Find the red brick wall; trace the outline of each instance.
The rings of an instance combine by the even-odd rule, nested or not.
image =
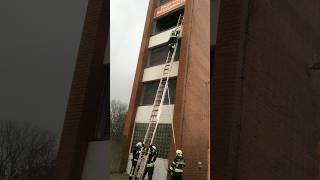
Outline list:
[[[208,161],[208,156],[210,129],[210,88],[208,83],[210,78],[210,30],[209,26],[210,8],[210,0],[190,0],[186,2],[185,11],[185,21],[181,48],[180,53],[179,69],[177,83],[174,117],[174,124],[176,136],[177,148],[181,149],[184,153],[184,157],[187,165],[184,171],[183,178],[193,180],[193,179],[202,180],[207,179]],[[198,162],[202,163],[201,169],[198,168]]]
[[[312,0],[305,3],[298,1],[271,1],[263,0],[255,2],[250,2],[249,6],[246,44],[245,49],[245,62],[243,88],[243,113],[241,127],[239,157],[239,179],[255,179],[264,180],[271,179],[278,180],[282,179],[313,180],[319,179],[319,164],[315,156],[315,151],[320,138],[320,74],[312,74],[309,78],[305,70],[305,66],[312,62],[313,56],[320,53],[320,21],[320,1]]]
[[[143,75],[145,65],[147,56],[149,42],[152,25],[155,6],[155,1],[151,0],[149,3],[147,15],[144,29],[143,38],[141,44],[137,66],[136,72],[132,89],[129,107],[128,108],[128,112],[126,118],[123,132],[124,140],[123,154],[121,162],[121,166],[120,170],[124,172],[126,169],[128,158],[131,140],[131,138],[133,134],[133,129],[135,121],[136,112],[140,96],[141,90],[141,82]]]
[[[320,100],[320,73],[312,73],[308,76],[304,66],[320,60],[315,58],[319,53],[320,21],[320,2],[316,0],[309,1],[305,3],[301,1],[269,1],[265,0],[257,1],[227,1],[221,1],[218,37],[216,56],[214,86],[213,144],[213,178],[217,179],[238,180],[277,180],[290,179],[303,180],[307,179],[314,180],[319,179],[319,161],[317,154],[320,137]]]
[[[94,131],[97,117],[98,107],[100,100],[100,96],[105,76],[105,70],[103,67],[103,59],[107,36],[107,18],[107,3],[103,0],[90,0],[88,3],[88,7],[77,60],[67,108],[61,137],[59,150],[55,168],[54,180],[70,180],[81,179],[82,168],[86,153],[88,141],[93,138]]]
[[[215,59],[212,71],[213,71],[214,76],[212,80],[213,86],[212,96],[213,100],[212,130],[211,129],[212,137],[211,139],[212,143],[212,175],[213,179],[226,179],[231,180],[235,173],[237,165],[238,146],[239,136],[239,123],[241,119],[241,100],[242,96],[241,89],[241,83],[242,51],[243,47],[242,39],[244,39],[246,0],[232,1],[234,0],[225,0],[220,2],[220,9],[217,40]]]

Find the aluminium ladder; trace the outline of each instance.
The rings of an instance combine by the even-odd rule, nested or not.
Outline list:
[[[144,148],[143,146],[137,163],[133,179],[136,180],[142,179],[145,169],[146,164],[150,153],[150,149],[149,146],[153,143],[154,137],[156,132],[160,117],[162,106],[165,98],[166,92],[168,89],[168,84],[171,68],[173,63],[177,48],[178,41],[178,37],[177,36],[176,44],[173,52],[172,53],[169,51],[165,62],[161,78],[158,87],[154,101],[152,110],[147,131],[143,142]],[[181,35],[183,22],[183,16],[184,15],[180,14],[176,27],[176,31],[179,27],[180,29],[178,35],[178,36]]]

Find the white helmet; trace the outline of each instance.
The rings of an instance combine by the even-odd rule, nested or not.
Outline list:
[[[138,142],[136,145],[136,146],[141,147],[142,147],[142,142]]]
[[[177,151],[176,149],[176,155],[181,157],[182,156],[182,152],[179,148]]]
[[[157,149],[156,146],[152,145],[152,149],[155,150]]]

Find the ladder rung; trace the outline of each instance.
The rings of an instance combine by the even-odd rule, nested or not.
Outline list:
[[[160,112],[161,108],[163,102],[161,102],[165,94],[165,91],[167,87],[168,77],[169,79],[169,74],[173,61],[174,56],[173,56],[175,52],[177,47],[175,47],[174,52],[169,51],[167,57],[165,64],[163,68],[162,76],[157,90],[154,102],[153,107],[149,121],[149,125],[145,137],[144,142],[147,146],[148,147],[152,142],[154,138],[154,134],[156,133],[156,129],[159,119],[157,118]],[[135,171],[135,177],[137,177],[133,179],[140,178],[142,179],[145,168],[146,163],[148,159],[149,154],[142,154],[139,156],[138,163],[140,164],[137,164],[140,168]],[[181,13],[180,15],[176,25],[176,29],[178,26],[182,27],[183,21],[183,16]]]

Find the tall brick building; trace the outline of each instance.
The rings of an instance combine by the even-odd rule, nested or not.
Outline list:
[[[210,121],[210,89],[209,85],[210,75],[210,31],[209,27],[210,17],[210,0],[150,0],[147,14],[142,42],[129,107],[124,130],[125,141],[122,165],[123,170],[130,169],[130,162],[132,145],[144,139],[156,92],[168,51],[167,42],[171,32],[175,27],[180,14],[184,15],[183,33],[177,50],[178,54],[174,60],[170,78],[169,85],[171,105],[166,97],[153,145],[156,145],[159,151],[159,156],[156,162],[154,178],[158,180],[167,179],[167,169],[169,164],[169,160],[173,160],[173,156],[175,155],[171,135],[171,114],[173,114],[173,122],[175,130],[176,141],[177,147],[183,150],[185,159],[187,163],[184,173],[184,179],[196,180],[202,180],[207,179],[208,167],[208,160]]]
[[[306,68],[312,64],[320,62],[320,0],[310,0],[306,2],[295,0],[225,0],[221,1],[197,0],[150,0],[143,38],[124,133],[126,140],[124,145],[125,151],[122,162],[123,170],[127,168],[130,155],[131,145],[143,137],[150,101],[149,97],[154,93],[154,82],[160,77],[157,73],[161,68],[164,44],[178,14],[184,13],[185,20],[180,46],[180,52],[174,64],[170,85],[172,104],[166,104],[165,110],[156,140],[161,151],[158,163],[163,166],[156,171],[162,172],[174,155],[169,118],[172,109],[178,147],[183,149],[187,164],[184,175],[184,179],[200,180],[207,179],[208,167],[209,127],[211,127],[211,156],[210,166],[212,179],[227,180],[319,180],[320,138],[320,73]],[[87,15],[74,75],[55,171],[54,180],[100,179],[107,175],[107,162],[106,158],[108,134],[105,121],[107,101],[109,63],[106,51],[108,32],[107,2],[102,0],[89,0]],[[209,103],[209,72],[211,73],[211,107]],[[211,10],[211,35],[209,40],[209,6]],[[209,119],[209,108],[211,108],[211,123]],[[209,71],[209,54],[211,62]]]
[[[104,0],[89,0],[87,10],[78,56],[76,64],[63,127],[57,159],[55,165],[54,180],[100,180],[105,179],[109,176],[108,169],[108,161],[107,157],[108,153],[109,125],[108,119],[109,99],[109,74],[110,70],[109,59],[109,12],[109,3]]]
[[[212,139],[213,153],[212,151],[213,179],[227,180],[319,180],[320,104],[320,73],[305,68],[320,61],[320,1],[316,0],[305,1],[271,0],[262,0],[258,1],[248,0],[223,0],[220,5],[220,9],[216,49],[211,51],[212,55],[211,64],[213,80],[212,87]]]

